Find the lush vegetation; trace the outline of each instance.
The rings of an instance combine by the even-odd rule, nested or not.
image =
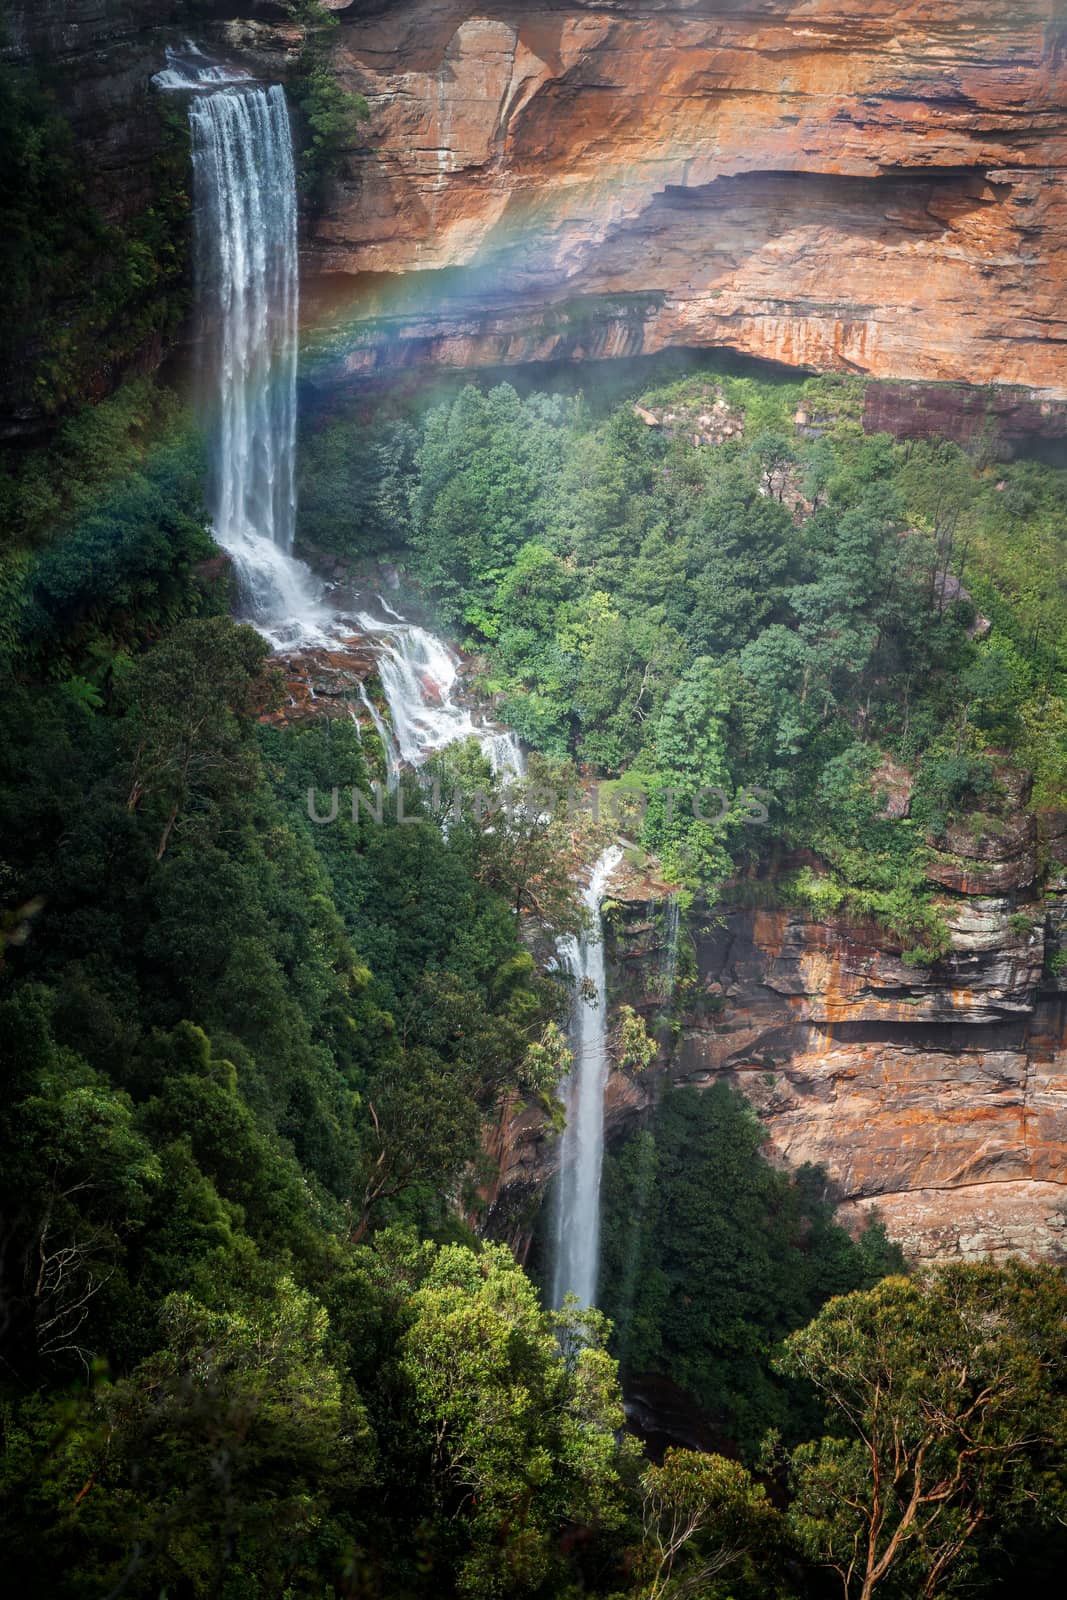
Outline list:
[[[5,220],[0,246],[6,310],[0,326],[0,362],[4,366],[4,407],[23,418],[58,414],[90,395],[101,395],[154,340],[173,338],[183,315],[188,246],[188,142],[184,120],[160,99],[149,114],[159,117],[158,152],[152,164],[153,199],[141,212],[122,225],[110,222],[87,194],[87,177],[54,94],[29,66],[0,63],[0,212]],[[4,34],[4,15],[0,7],[0,40]]]
[[[825,869],[798,875],[792,892],[825,912],[840,908],[881,921],[911,960],[934,961],[945,949],[945,929],[923,877],[929,843],[958,811],[997,811],[996,761],[1011,749],[1036,773],[1039,803],[1063,801],[1066,650],[1062,471],[1025,462],[1000,465],[939,441],[900,443],[861,431],[862,383],[825,378],[790,383],[725,375],[688,378],[642,396],[601,413],[582,398],[469,386],[422,415],[360,430],[347,421],[323,428],[308,441],[304,533],[310,542],[364,556],[398,549],[445,619],[483,657],[485,688],[502,694],[506,717],[531,744],[605,776],[624,773],[650,796],[643,841],[679,880],[707,891],[783,848],[816,851]],[[909,817],[886,817],[886,771],[895,767],[915,789]],[[754,788],[767,791],[771,826],[757,829],[740,795]],[[692,815],[699,795],[709,794],[707,820]],[[980,605],[993,626],[975,629]]]
[[[370,111],[365,96],[345,89],[339,80],[333,64],[332,36],[338,25],[338,18],[318,0],[290,0],[287,11],[302,29],[303,41],[298,67],[289,89],[302,114],[306,132],[305,145],[300,166],[300,184],[312,207],[322,204],[329,181],[343,173],[346,155],[359,141],[361,124],[367,120]]]
[[[117,382],[132,344],[180,314],[180,272],[165,229],[139,252],[82,208],[76,152],[54,106],[20,69],[3,69],[0,114],[27,181],[2,192],[13,328],[33,302],[22,382],[54,421],[42,448],[13,448],[3,459],[0,643],[0,1534],[13,1593],[235,1600],[332,1596],[757,1600],[843,1595],[947,1595],[1057,1571],[1064,1553],[1065,1287],[1052,1269],[979,1266],[908,1278],[877,1227],[853,1244],[833,1223],[816,1175],[772,1172],[751,1114],[731,1094],[677,1095],[609,1163],[606,1292],[626,1361],[670,1372],[698,1395],[730,1454],[673,1451],[652,1463],[626,1432],[611,1330],[600,1313],[546,1312],[532,1280],[487,1228],[486,1133],[521,1105],[558,1125],[568,989],[544,958],[555,934],[577,926],[562,815],[443,822],[431,793],[407,782],[405,812],[312,819],[307,791],[368,790],[382,759],[346,719],[278,726],[279,685],[259,635],[234,623],[201,502],[202,447],[178,398],[149,379]],[[797,442],[785,413],[795,394],[734,379],[728,395],[749,417],[742,443],[695,447],[621,409],[599,417],[573,399],[469,389],[427,415],[319,432],[305,453],[305,535],[359,556],[398,551],[484,655],[484,677],[546,759],[677,784],[766,785],[790,840],[815,846],[834,870],[794,892],[853,897],[929,949],[937,930],[917,884],[923,831],[993,782],[990,740],[1044,749],[1059,708],[1059,602],[1011,565],[1029,535],[1058,550],[1052,474],[1006,468],[1003,492],[971,461],[861,438],[847,387],[806,390],[835,414],[821,440]],[[650,810],[646,842],[708,887],[755,849],[737,821],[672,823],[662,803]],[[984,645],[967,639],[965,605],[931,606],[948,547],[936,487],[951,478],[961,509],[949,522],[996,629]],[[921,769],[914,828],[882,820],[873,765],[887,752]],[[469,749],[442,762],[443,783],[490,779]],[[347,136],[328,94],[316,127],[328,156]],[[533,765],[532,780],[564,788],[574,769]],[[811,513],[804,523],[788,508],[801,470]],[[630,1016],[627,1048],[643,1060],[648,1041]]]
[[[785,1335],[807,1323],[827,1298],[871,1286],[890,1271],[903,1269],[903,1259],[876,1222],[854,1243],[833,1220],[833,1208],[824,1198],[825,1183],[816,1169],[801,1169],[793,1179],[770,1166],[761,1153],[764,1132],[745,1098],[720,1084],[703,1094],[691,1089],[673,1091],[662,1101],[651,1128],[633,1134],[606,1158],[603,1182],[605,1228],[600,1299],[615,1325],[618,1353],[625,1367],[636,1373],[666,1375],[697,1399],[724,1435],[752,1455],[771,1426],[795,1438],[819,1422],[807,1392],[784,1385],[770,1367],[771,1356]]]

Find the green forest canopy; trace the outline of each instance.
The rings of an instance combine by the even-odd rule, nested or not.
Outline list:
[[[549,1313],[510,1251],[481,1237],[483,1133],[506,1100],[555,1114],[566,987],[539,967],[515,907],[524,903],[519,853],[477,827],[440,828],[416,784],[405,798],[416,825],[308,821],[306,789],[368,784],[381,760],[346,721],[283,730],[260,721],[278,693],[257,634],[232,622],[202,503],[203,451],[178,397],[151,379],[119,381],[125,361],[181,315],[181,184],[127,231],[109,230],[84,202],[76,153],[53,103],[17,67],[0,79],[5,139],[30,176],[4,199],[11,303],[32,318],[24,380],[53,427],[45,446],[6,450],[2,476],[0,780],[0,1434],[4,1567],[14,1591],[65,1596],[535,1596],[798,1596],[883,1594],[904,1599],[1042,1579],[1063,1566],[1065,1288],[1052,1268],[974,1266],[908,1276],[877,1228],[854,1244],[833,1224],[816,1176],[771,1171],[753,1117],[734,1095],[679,1095],[613,1156],[606,1177],[605,1301],[618,1319]],[[565,395],[468,386],[444,404],[331,422],[304,441],[302,533],[308,543],[361,559],[390,554],[480,657],[482,680],[533,747],[595,773],[635,773],[648,787],[761,784],[773,795],[774,837],[649,810],[644,845],[707,891],[766,851],[806,844],[827,869],[789,892],[878,916],[913,953],[935,960],[943,930],[921,877],[926,841],[958,809],[995,806],[998,751],[1034,766],[1045,804],[1063,790],[1062,474],[1027,463],[994,466],[949,446],[865,438],[855,419],[859,386],[830,379],[785,384],[703,374],[599,408]],[[714,1419],[730,1456],[677,1451],[651,1464],[624,1430],[616,1356],[687,1384]],[[745,430],[718,447],[640,421],[632,404],[701,411],[720,391]],[[885,819],[875,773],[890,756],[917,779],[911,819]],[[325,95],[307,109],[330,157],[350,108]],[[561,919],[568,860],[550,836],[539,859]],[[960,575],[993,628],[972,639],[973,607],[938,583]],[[111,374],[110,397],[87,404],[88,371]],[[799,403],[825,419],[814,438],[792,425]],[[897,1442],[890,1493],[874,1496]]]

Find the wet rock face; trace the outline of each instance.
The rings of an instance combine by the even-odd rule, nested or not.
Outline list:
[[[331,382],[383,367],[428,362],[462,365],[655,351],[666,346],[724,344],[773,360],[901,378],[1015,384],[1067,393],[1062,255],[1052,248],[1067,213],[1067,60],[1055,0],[957,0],[948,8],[885,0],[719,0],[514,4],[410,0],[395,5],[337,4],[343,81],[369,98],[371,122],[309,243],[308,265],[322,276],[339,323],[322,376]]]
[[[336,62],[344,85],[367,96],[372,118],[305,237],[306,347],[318,344],[315,379],[326,388],[412,365],[464,366],[649,354],[669,346],[726,346],[780,362],[946,384],[887,384],[868,400],[870,428],[972,438],[990,427],[990,408],[958,385],[1014,385],[992,419],[1002,435],[1063,446],[1067,431],[1063,254],[1053,247],[1067,220],[1067,54],[1057,0],[958,0],[949,8],[881,0],[651,0],[541,0],[532,8],[503,0],[329,0],[338,20]],[[12,0],[5,55],[42,59],[84,151],[94,200],[118,222],[150,204],[161,125],[150,84],[167,44],[187,34],[244,55],[264,76],[285,81],[298,67],[300,29],[270,0]]]
[[[278,707],[260,719],[270,725],[289,726],[321,719],[346,718],[354,722],[361,733],[365,719],[360,699],[360,686],[377,671],[377,655],[372,645],[357,635],[333,648],[307,648],[269,658],[267,665],[280,675],[280,695]]]
[[[873,382],[866,389],[863,422],[867,432],[887,432],[899,437],[952,439],[966,447],[982,443],[993,428],[1005,453],[1044,445],[1051,459],[1058,462],[1067,450],[1067,408],[1017,390],[969,390],[962,384],[929,385],[925,384]]]

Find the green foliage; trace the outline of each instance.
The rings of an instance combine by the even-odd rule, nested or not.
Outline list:
[[[306,814],[307,787],[369,782],[356,732],[347,722],[282,733],[255,722],[271,691],[261,674],[266,646],[252,631],[216,617],[180,621],[130,658],[90,697],[67,681],[13,689],[4,704],[0,791],[5,901],[41,908],[6,954],[0,1020],[3,1057],[17,1064],[3,1112],[4,1485],[9,1573],[28,1592],[46,1572],[51,1593],[81,1597],[120,1585],[145,1596],[176,1580],[192,1594],[319,1593],[358,1570],[378,1593],[531,1592],[567,1576],[559,1540],[573,1528],[593,1542],[621,1537],[633,1449],[616,1438],[622,1419],[614,1367],[597,1326],[567,1322],[570,1356],[507,1251],[416,1253],[398,1303],[398,1268],[378,1254],[383,1221],[402,1214],[428,1230],[459,1231],[454,1199],[476,1174],[483,1128],[517,1094],[551,1105],[569,1057],[558,1023],[564,990],[541,976],[520,940],[518,914],[536,901],[562,928],[576,925],[555,833],[548,850],[503,828],[442,830],[427,798],[410,793],[411,826],[348,819],[320,828]],[[375,1325],[386,1343],[381,1362],[365,1360],[364,1331]],[[61,1386],[81,1370],[93,1381],[68,1395]]]
[[[269,1297],[247,1309],[209,1310],[187,1294],[170,1294],[160,1312],[162,1347],[125,1378],[65,1401],[31,1402],[9,1424],[5,1441],[5,1488],[31,1516],[4,1529],[10,1569],[30,1583],[42,1536],[66,1559],[53,1594],[80,1596],[119,1586],[141,1595],[178,1581],[189,1594],[306,1591],[317,1570],[336,1562],[352,1524],[342,1507],[369,1480],[370,1441],[363,1407],[329,1359],[327,1314],[291,1277],[272,1282]]]
[[[346,421],[331,423],[305,437],[300,453],[298,493],[299,536],[302,544],[337,554],[373,556],[394,551],[407,532],[409,480],[417,435],[414,428],[401,422],[365,428]]]
[[[806,1169],[793,1181],[770,1166],[760,1151],[764,1134],[744,1098],[718,1084],[706,1092],[673,1089],[664,1099],[650,1128],[632,1136],[606,1158],[604,1176],[603,1262],[600,1300],[616,1325],[616,1350],[624,1367],[634,1373],[666,1375],[692,1394],[745,1451],[753,1452],[768,1425],[799,1429],[812,1417],[806,1395],[778,1384],[767,1368],[770,1354],[785,1333],[805,1323],[828,1296],[870,1284],[901,1259],[876,1225],[857,1247],[834,1222],[817,1173]]]
[[[485,613],[492,615],[499,588],[520,549],[541,533],[539,494],[558,462],[555,418],[523,403],[510,385],[502,385],[484,394],[468,385],[451,404],[429,411],[415,460],[417,479],[412,504],[414,539],[424,572],[438,593],[445,615],[478,623]]]
[[[99,691],[118,656],[183,615],[223,609],[229,596],[224,586],[207,587],[197,576],[197,564],[218,553],[207,532],[202,488],[204,461],[200,438],[173,393],[137,379],[97,405],[82,407],[59,425],[48,449],[32,452],[0,479],[0,504],[9,509],[0,591],[0,648],[53,673],[85,676]]]
[[[689,378],[641,397],[660,414],[681,413],[678,431],[648,427],[626,403],[599,420],[583,406],[502,386],[484,392],[471,385],[427,413],[403,483],[413,517],[409,548],[446,621],[466,623],[509,720],[528,742],[555,756],[568,753],[599,773],[629,772],[650,796],[643,841],[676,880],[714,896],[730,876],[783,847],[817,852],[826,870],[800,878],[791,892],[816,912],[875,919],[911,962],[934,963],[947,951],[947,929],[925,878],[926,839],[982,793],[989,749],[1016,746],[1037,763],[1044,795],[1061,785],[1063,700],[1047,676],[1048,650],[1035,633],[1021,633],[1015,601],[1002,600],[992,636],[972,639],[976,610],[953,589],[961,570],[977,591],[973,552],[992,548],[987,531],[1037,509],[1046,542],[1056,540],[1042,469],[1020,470],[1018,486],[993,478],[952,445],[907,445],[862,433],[863,383],[828,378],[780,385],[726,376],[712,389],[705,378]],[[692,445],[684,418],[714,403],[715,393],[745,417],[745,436],[714,447]],[[875,775],[887,757],[917,774],[912,819],[884,817]],[[744,791],[766,790],[771,827],[756,830]],[[1053,610],[1052,582],[1043,580],[1030,611]],[[726,797],[705,808],[701,791]]]
[[[622,1521],[624,1473],[637,1454],[632,1441],[618,1438],[624,1419],[615,1384],[615,1366],[602,1348],[603,1326],[586,1316],[580,1340],[560,1346],[553,1318],[540,1309],[533,1288],[504,1246],[489,1246],[478,1254],[454,1245],[443,1249],[412,1298],[413,1317],[401,1342],[400,1372],[410,1390],[415,1418],[433,1445],[430,1466],[434,1508],[443,1525],[459,1517],[469,1532],[469,1550],[458,1568],[458,1593],[480,1599],[503,1593],[538,1592],[550,1576],[561,1581],[558,1534],[572,1524],[610,1528]]]
[[[642,1479],[644,1539],[638,1565],[648,1584],[640,1590],[644,1600],[665,1600],[688,1593],[719,1594],[717,1579],[726,1572],[730,1594],[764,1579],[774,1548],[780,1539],[779,1518],[765,1491],[739,1463],[717,1455],[668,1448],[661,1465],[649,1465]]]
[[[268,647],[251,626],[233,627],[226,618],[185,622],[133,664],[123,683],[125,741],[130,752],[131,770],[127,808],[130,812],[143,805],[156,806],[165,817],[155,857],[161,860],[182,810],[207,788],[214,802],[224,804],[227,785],[247,787],[255,782],[255,769],[249,760],[247,730],[255,715],[271,707],[271,699],[261,680]]]
[[[781,1369],[813,1384],[826,1403],[830,1434],[793,1452],[791,1470],[796,1498],[788,1515],[802,1550],[838,1573],[845,1596],[970,1593],[981,1576],[983,1548],[1015,1521],[1029,1523],[1034,1510],[1051,1524],[1062,1514],[1067,1486],[1064,1464],[1067,1404],[1063,1381],[1067,1300],[1062,1279],[1052,1268],[1012,1264],[955,1265],[908,1280],[892,1276],[871,1290],[831,1301],[808,1327],[789,1336]]]
[[[317,0],[290,0],[288,12],[303,30],[303,44],[296,74],[290,84],[290,92],[301,111],[310,137],[301,163],[300,184],[314,206],[323,203],[329,182],[343,172],[347,154],[360,139],[360,128],[370,115],[364,95],[346,90],[338,80],[333,58],[331,33],[338,27],[338,18]]]
[[[161,108],[160,152],[153,163],[153,203],[122,226],[108,223],[86,197],[85,175],[66,119],[29,65],[6,63],[0,69],[0,245],[7,310],[0,333],[0,353],[6,373],[7,404],[55,415],[114,380],[114,375],[153,338],[173,336],[182,313],[187,251],[187,137],[183,121]]]
[[[935,747],[925,757],[917,774],[912,811],[917,821],[929,828],[935,836],[943,835],[948,825],[963,811],[977,804],[990,794],[994,783],[992,763],[987,757],[965,750],[946,751]]]

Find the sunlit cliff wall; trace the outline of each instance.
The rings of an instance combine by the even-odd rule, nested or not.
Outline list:
[[[307,265],[325,278],[338,326],[325,370],[335,377],[396,363],[434,361],[457,365],[726,344],[756,356],[890,377],[1016,384],[1067,392],[1066,255],[1056,247],[1067,219],[1067,54],[1061,0],[627,0],[620,4],[434,0],[370,7],[330,0],[340,20],[338,58],[344,82],[369,98],[365,149],[355,153],[309,238]]]
[[[833,918],[821,923],[782,905],[772,879],[748,886],[765,907],[695,904],[684,931],[680,967],[689,977],[674,999],[664,993],[664,918],[645,885],[621,883],[609,934],[613,999],[636,1006],[660,1041],[659,1060],[646,1072],[611,1071],[605,1102],[609,1137],[617,1138],[650,1116],[669,1082],[703,1088],[722,1080],[745,1093],[764,1123],[769,1157],[791,1169],[808,1162],[822,1166],[841,1221],[856,1226],[873,1207],[912,1257],[927,1259],[1013,1254],[1067,1260],[1067,814],[1027,812],[1025,787],[1006,796],[1004,825],[982,835],[963,825],[951,829],[927,867],[951,933],[951,951],[931,968],[909,965],[877,926]],[[499,1169],[490,1226],[523,1247],[534,1198],[555,1169],[556,1142],[533,1110],[503,1118],[491,1148]]]

